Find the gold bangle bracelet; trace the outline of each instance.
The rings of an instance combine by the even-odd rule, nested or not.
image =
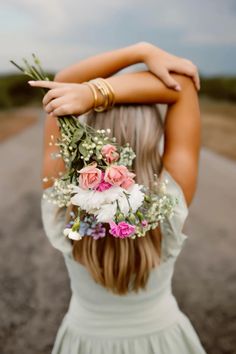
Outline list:
[[[104,106],[99,109],[99,111],[103,111],[103,110],[112,108],[115,102],[114,101],[115,97],[113,89],[109,83],[107,83],[105,79],[99,78],[94,80],[94,83],[98,88],[102,94],[106,97],[105,101]]]
[[[111,101],[110,108],[112,108],[114,106],[115,102],[115,93],[113,88],[110,83],[106,80],[102,78],[100,79],[105,83],[103,84],[107,85],[110,91],[111,97]]]
[[[100,106],[95,108],[94,110],[97,112],[101,112],[105,111],[108,107],[109,103],[109,93],[107,89],[100,80],[101,79],[94,79],[96,80],[92,80],[92,82],[97,88],[104,98],[104,101],[103,105]]]
[[[104,111],[112,108],[115,102],[115,94],[113,89],[111,85],[105,79],[101,78],[97,78],[97,79],[90,80],[89,82],[85,82],[90,88],[92,90],[94,98],[94,108],[93,106],[94,111],[98,112],[102,112]],[[98,97],[97,90],[100,92],[104,99],[104,100],[103,104],[99,105],[98,104]]]
[[[111,98],[109,89],[104,83],[101,78],[99,82],[107,98],[106,107],[106,109],[109,109],[110,107],[111,102]]]
[[[94,99],[94,103],[93,108],[96,108],[98,104],[98,97],[97,92],[93,84],[89,82],[83,82],[83,84],[87,85],[90,89],[93,95]]]

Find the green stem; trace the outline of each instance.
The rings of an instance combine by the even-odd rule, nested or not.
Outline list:
[[[38,69],[38,70],[42,77],[44,77],[47,81],[48,79],[47,77],[46,74],[42,68],[40,64],[40,62],[36,55],[33,53],[32,52],[32,56],[35,64]]]
[[[9,61],[18,69],[24,73],[25,73],[25,70],[17,64],[12,60]]]
[[[41,76],[41,75],[33,65],[31,68],[32,73],[34,73],[36,78],[39,80],[45,80],[45,77]]]

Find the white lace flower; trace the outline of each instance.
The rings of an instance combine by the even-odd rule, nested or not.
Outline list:
[[[116,203],[111,203],[113,204],[106,204],[102,205],[100,209],[94,213],[96,216],[97,221],[100,222],[108,223],[109,222],[113,219],[116,213],[117,209]]]
[[[80,207],[84,210],[88,212],[90,212],[101,208],[102,205],[106,204],[110,204],[112,203],[119,198],[119,196],[123,194],[123,190],[122,188],[117,186],[113,186],[109,189],[102,192],[93,190],[85,190],[79,187],[75,186],[74,185],[73,192],[77,192],[76,193],[71,199],[72,204]]]
[[[127,198],[129,199],[129,194],[128,196],[126,190],[123,190],[122,196],[121,194],[118,199],[118,203],[120,210],[125,216],[128,215],[130,207],[129,208],[129,204]]]
[[[127,191],[129,194],[129,203],[133,212],[136,212],[138,208],[142,205],[144,198],[145,194],[140,190],[144,187],[143,186],[138,184],[135,184],[131,186]]]

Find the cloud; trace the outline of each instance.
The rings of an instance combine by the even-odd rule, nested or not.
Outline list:
[[[9,57],[13,58],[27,56],[33,51],[37,52],[49,68],[58,69],[88,55],[92,55],[98,52],[124,46],[142,40],[149,41],[179,55],[187,56],[192,60],[200,64],[203,71],[210,68],[220,71],[234,70],[231,62],[216,61],[209,66],[209,53],[211,49],[220,56],[222,51],[227,50],[233,53],[236,46],[236,8],[234,0],[216,0],[212,1],[208,0],[174,0],[170,1],[150,0],[121,0],[117,1],[99,0],[88,0],[84,1],[72,0],[9,0],[0,6],[1,46],[4,50],[0,59],[0,71],[6,70],[9,66],[8,61]]]

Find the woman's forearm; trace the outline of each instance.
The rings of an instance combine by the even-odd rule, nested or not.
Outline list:
[[[105,79],[110,83],[114,90],[115,94],[115,103],[119,104],[126,103],[134,103],[147,104],[158,103],[171,104],[175,103],[178,99],[180,97],[181,93],[168,88],[164,85],[162,81],[153,74],[147,71],[139,72],[110,77]],[[183,75],[172,74],[176,81],[182,84],[183,79]]]
[[[179,92],[173,90],[166,87],[161,80],[151,73],[147,71],[139,72],[110,77],[106,79],[107,81],[113,88],[115,96],[115,103],[120,104],[124,103],[133,104],[137,103],[142,104],[148,104],[157,103],[172,104],[176,103],[183,93],[183,89]],[[72,114],[80,115],[86,113],[94,107],[94,99],[92,91],[87,85],[83,84],[51,82],[49,81],[29,81],[30,85],[37,87],[43,87],[49,89],[48,93],[44,97],[43,102],[46,113],[52,113],[57,116]],[[176,81],[181,85],[187,80],[190,81],[190,79],[178,74],[173,74]],[[99,106],[104,104],[105,97],[98,91],[98,100],[97,105]]]
[[[150,47],[149,43],[141,42],[136,44],[128,46],[124,48],[114,50],[103,53],[90,57],[79,62],[64,69],[57,73],[54,80],[60,82],[70,82],[79,83],[90,80],[97,77],[101,77],[105,78],[110,76],[114,74],[124,68],[134,64],[139,63],[143,61],[145,51]]]

